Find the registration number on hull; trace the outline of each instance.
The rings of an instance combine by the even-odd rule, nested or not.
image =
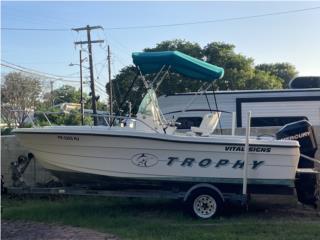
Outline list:
[[[79,137],[75,136],[67,135],[59,135],[57,136],[58,140],[73,141],[79,141]]]

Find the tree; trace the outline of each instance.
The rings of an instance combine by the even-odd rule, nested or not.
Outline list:
[[[173,39],[175,40],[170,40],[159,42],[161,43],[156,44],[156,47],[152,48],[145,48],[144,50],[145,52],[164,51],[173,51],[177,50],[194,57],[200,59],[204,58],[203,57],[202,49],[198,43],[195,43],[184,40],[178,39]]]
[[[247,89],[252,89],[250,90],[259,89],[280,89],[282,88],[282,84],[281,79],[267,72],[258,70],[254,70],[254,74],[252,78],[251,78],[246,81],[246,85]]]
[[[248,58],[240,54],[234,53],[235,46],[231,44],[228,44],[220,42],[214,42],[207,44],[204,48],[204,54],[206,58],[207,62],[224,68],[225,73],[222,79],[217,80],[214,84],[216,89],[224,90],[247,89],[246,81],[254,76],[254,62],[252,58]]]
[[[52,101],[53,105],[61,104],[62,103],[79,103],[81,95],[80,90],[76,90],[76,88],[72,86],[68,85],[63,85],[63,86],[59,88],[54,90],[52,93]],[[87,95],[85,94],[84,98],[87,98]]]
[[[256,66],[255,68],[258,70],[264,71],[269,73],[277,77],[281,80],[283,89],[284,88],[288,88],[290,80],[297,76],[298,72],[295,67],[295,66],[289,63],[276,63],[272,64],[261,64]]]
[[[126,101],[130,101],[133,106],[133,110],[135,113],[138,109],[137,108],[143,95],[145,89],[143,83],[141,79],[137,79],[134,84],[130,93],[127,97],[125,95],[128,91],[133,81],[136,76],[137,72],[134,66],[127,66],[120,70],[120,73],[116,75],[115,79],[112,80],[114,89],[113,94],[116,104],[113,106],[115,106],[114,110],[120,113],[119,111],[122,110],[126,112],[128,111],[128,107],[126,103]],[[107,92],[109,95],[109,84],[108,82],[106,86]],[[123,103],[122,107],[120,104]]]
[[[72,110],[69,112],[64,112],[59,109],[51,109],[50,112],[52,114],[47,114],[47,117],[52,125],[81,125],[81,115],[79,111],[77,110]],[[47,126],[49,123],[43,114],[39,113],[35,114],[36,123],[40,125],[41,126]],[[93,123],[92,117],[88,116],[84,116],[84,124],[87,125],[92,125]]]
[[[81,98],[81,94],[80,89],[76,89],[75,87],[68,85],[64,85],[59,88],[54,90],[52,93],[48,92],[44,95],[44,101],[40,104],[38,109],[45,111],[49,110],[52,106],[57,105],[63,103],[80,103]],[[85,104],[84,108],[88,109],[91,109],[91,99],[88,95],[87,93],[83,92],[83,97]],[[106,104],[102,103],[99,99],[97,102],[97,109],[100,110],[106,110]]]
[[[64,85],[57,89],[55,89],[51,94],[50,92],[45,94],[44,101],[38,104],[37,110],[44,112],[57,112],[47,115],[51,123],[57,125],[80,125],[81,121],[80,108],[80,104],[81,94],[80,89],[76,89],[75,87],[68,85]],[[60,109],[55,106],[62,103],[75,103],[79,104],[79,109],[73,110],[69,113],[65,113]],[[83,93],[83,98],[85,102],[84,107],[86,109],[91,109],[91,98],[85,93]],[[97,110],[106,111],[106,105],[99,100],[97,103]],[[41,125],[47,124],[46,120],[42,114],[38,114],[37,117]],[[84,117],[85,124],[91,124],[91,117]]]
[[[1,103],[2,117],[7,123],[10,128],[13,120],[20,127],[24,126],[24,123],[27,117],[27,113],[33,110],[36,104],[39,99],[41,91],[41,86],[40,81],[37,77],[30,75],[23,74],[20,72],[11,72],[4,76],[4,80],[1,86],[1,97],[2,101]],[[11,112],[15,109],[15,113]]]

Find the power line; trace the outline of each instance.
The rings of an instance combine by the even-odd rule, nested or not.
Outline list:
[[[55,32],[62,31],[71,31],[71,29],[63,28],[17,28],[5,27],[1,27],[1,30],[14,31],[51,31]]]
[[[34,74],[36,74],[54,78],[62,78],[77,79],[77,77],[71,77],[59,75],[43,72],[29,68],[23,67],[23,66],[12,63],[5,60],[1,59],[1,61],[9,65],[26,70],[30,72],[30,71]]]
[[[134,26],[120,27],[116,27],[104,28],[107,30],[121,30],[140,29],[155,28],[170,27],[183,26],[190,25],[207,24],[209,23],[224,22],[250,19],[263,17],[274,16],[284,15],[294,13],[304,12],[309,11],[316,10],[320,9],[320,5],[316,7],[308,8],[292,10],[275,12],[263,14],[238,17],[224,18],[220,19],[208,20],[198,21],[179,23],[170,24],[152,25],[146,25]]]
[[[52,80],[60,81],[69,82],[78,83],[78,81],[65,79],[61,77],[55,77],[49,76],[45,74],[41,74],[33,71],[31,71],[27,69],[22,69],[15,66],[11,66],[7,64],[3,63],[0,63],[1,66],[5,67],[18,71],[23,72],[29,74],[35,75],[49,79],[54,79]]]
[[[66,64],[66,63],[65,61],[49,62],[42,62],[38,61],[40,62],[19,62],[19,64],[30,64],[45,65],[53,65],[62,64]]]
[[[103,89],[104,89],[105,92],[105,85],[104,84],[97,81],[98,85],[99,86]]]
[[[107,92],[102,91],[101,89],[97,88],[98,95],[99,94],[104,95],[105,97],[109,96],[105,93]]]
[[[320,6],[316,6],[318,7],[315,7],[299,9],[284,11],[273,12],[264,14],[253,15],[238,17],[225,18],[219,19],[207,20],[188,22],[168,24],[152,25],[145,25],[129,26],[117,27],[113,27],[103,28],[106,30],[120,30],[141,29],[156,28],[171,27],[191,25],[206,24],[210,23],[223,22],[242,20],[257,18],[264,17],[284,15],[303,12],[311,11],[320,9]],[[71,29],[67,28],[25,28],[1,27],[1,30],[14,31],[57,31],[55,32],[62,31],[71,31]]]

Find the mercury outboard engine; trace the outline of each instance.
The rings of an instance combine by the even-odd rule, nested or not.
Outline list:
[[[287,124],[279,130],[276,134],[276,139],[291,140],[295,140],[299,142],[300,146],[300,153],[310,157],[314,159],[317,148],[317,144],[315,135],[314,130],[311,124],[306,120],[303,120]],[[295,185],[298,199],[301,203],[307,204],[315,206],[317,200],[317,190],[318,186],[317,174],[310,172],[301,172],[297,173]],[[300,156],[298,168],[302,169],[304,168],[313,169],[315,163],[307,159],[302,156]]]

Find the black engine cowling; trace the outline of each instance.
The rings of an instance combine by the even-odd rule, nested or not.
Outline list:
[[[300,153],[308,156],[314,158],[317,150],[317,144],[315,135],[314,130],[312,126],[309,122],[305,120],[294,122],[286,125],[279,130],[276,134],[276,138],[279,139],[295,140],[299,142],[300,146]],[[298,172],[296,178],[295,185],[298,199],[301,203],[315,206],[318,199],[317,193],[319,188],[318,183],[317,175],[309,172]],[[313,169],[315,167],[313,162],[304,158],[305,157],[300,156],[298,168],[309,168]]]
[[[311,124],[306,120],[303,120],[295,122],[288,124],[287,124],[279,130],[276,134],[276,138],[278,139],[295,140],[299,142],[300,146],[300,153],[308,156],[314,158],[317,150],[317,144],[315,135],[314,130]],[[314,168],[314,163],[309,160],[306,159],[301,156],[299,162],[298,168]]]

